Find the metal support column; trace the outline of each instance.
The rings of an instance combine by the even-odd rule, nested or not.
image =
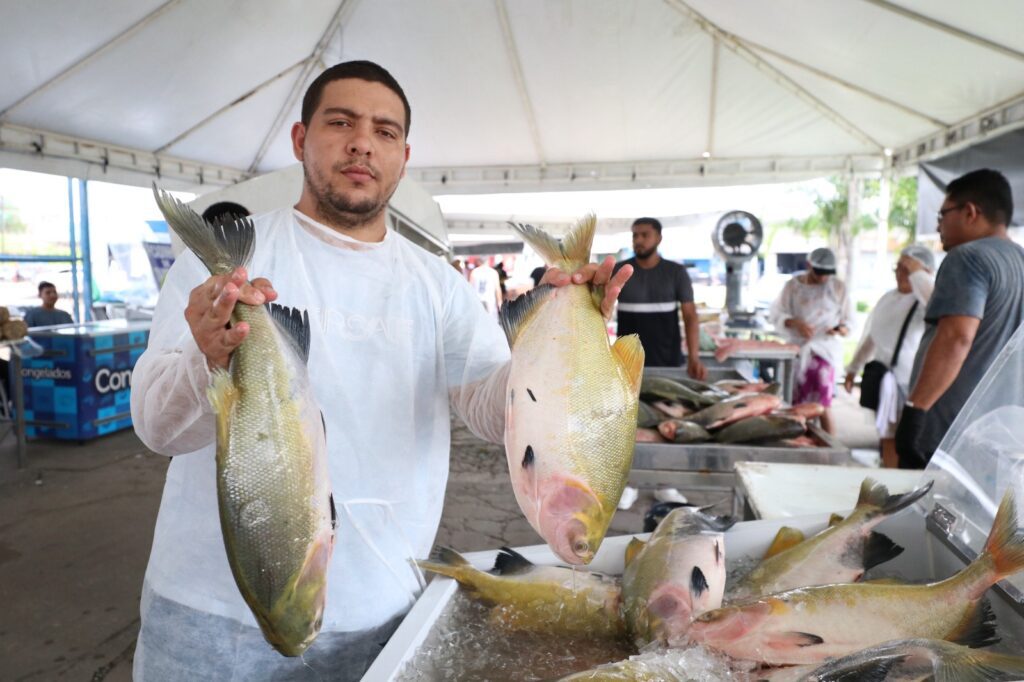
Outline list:
[[[78,284],[78,256],[77,251],[76,228],[74,217],[74,213],[73,178],[67,177],[68,191],[69,240],[70,247],[71,267],[72,278],[71,276],[73,303],[73,318],[76,323],[81,322],[79,289]]]
[[[93,301],[92,290],[92,269],[89,224],[87,180],[79,180],[80,216],[79,224],[81,229],[81,237],[83,268],[83,295],[85,300],[84,315],[85,321],[92,321],[93,317],[92,306]]]

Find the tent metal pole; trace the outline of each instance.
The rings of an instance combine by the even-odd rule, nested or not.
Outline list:
[[[852,136],[879,151],[883,150],[884,146],[855,124],[744,45],[730,33],[724,30],[693,9],[684,0],[663,0],[672,8],[695,23],[705,32],[718,38],[725,47],[764,73],[779,85],[793,94]]]
[[[10,112],[62,80],[71,74],[94,61],[112,47],[122,42],[153,22],[153,21],[178,4],[181,0],[168,0],[137,22],[67,67],[63,70],[21,97],[0,112],[0,120],[5,119]]]
[[[83,274],[84,320],[93,321],[92,302],[92,270],[90,238],[87,180],[79,179],[80,220],[82,248]]]
[[[932,28],[954,36],[984,48],[998,52],[1006,56],[1020,60],[1024,60],[1024,53],[945,23],[885,0],[863,0],[866,2]]]
[[[712,40],[712,56],[709,105],[709,113],[707,139],[705,150],[705,154],[709,159],[714,153],[714,140],[718,84],[719,76],[719,61],[720,43],[716,36],[711,36]]]
[[[73,178],[67,177],[69,227],[69,240],[72,278],[71,276],[73,303],[74,321],[77,323],[81,321],[80,304],[80,297],[78,285],[78,253],[76,235],[76,227],[74,217],[74,213]]]
[[[733,36],[740,42],[757,51],[763,52],[844,87],[869,97],[881,103],[887,104],[904,112],[927,121],[940,128],[948,127],[948,123],[916,110],[908,106],[848,81],[760,44],[739,36]]]
[[[154,150],[152,154],[160,154],[172,147],[222,114],[230,110],[288,74],[306,62],[308,58],[303,59],[259,84],[245,93],[201,120],[165,144]]]
[[[539,161],[542,166],[546,165],[546,161],[539,128],[534,107],[526,83],[518,50],[504,0],[494,0],[495,7],[503,35],[507,57],[512,69],[518,91],[524,107],[530,132]]]
[[[341,0],[329,24],[311,53],[303,62],[303,67],[291,90],[266,134],[248,170],[249,173],[256,173],[260,164],[268,151],[277,134],[297,102],[306,87],[306,83],[328,46],[330,40],[340,28],[343,20],[352,13],[359,0]]]

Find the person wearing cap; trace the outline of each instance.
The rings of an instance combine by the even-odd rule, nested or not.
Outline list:
[[[662,223],[655,218],[646,217],[636,219],[631,227],[634,258],[615,264],[615,272],[628,265],[632,266],[633,274],[621,291],[617,311],[617,335],[638,334],[645,352],[645,365],[657,367],[679,367],[683,364],[682,339],[679,326],[680,310],[685,329],[687,352],[687,374],[698,381],[706,379],[706,368],[699,358],[699,318],[695,307],[692,283],[683,265],[663,259],[658,252],[662,237]]]
[[[876,425],[879,435],[883,466],[893,468],[897,466],[895,443],[895,432],[902,406],[908,394],[913,361],[925,329],[925,310],[934,287],[935,258],[932,252],[924,245],[916,244],[904,248],[895,269],[896,287],[883,295],[872,310],[853,358],[846,369],[845,389],[852,393],[855,378],[870,361],[883,363],[888,369],[881,382],[876,411]]]
[[[852,320],[851,305],[845,284],[835,276],[837,263],[835,254],[829,248],[817,248],[808,255],[808,271],[797,274],[789,280],[771,307],[769,318],[779,334],[789,342],[800,346],[801,350],[799,357],[793,403],[820,403],[825,409],[820,422],[830,434],[833,430],[830,408],[835,390],[835,368],[842,366],[842,346],[838,337],[848,335]]]
[[[985,374],[1024,319],[1024,249],[1010,240],[1007,229],[1014,212],[1011,185],[999,171],[982,169],[965,174],[950,183],[937,217],[938,231],[944,250],[948,253],[937,272],[934,291],[925,313],[926,329],[914,363],[910,395],[904,407],[896,434],[896,447],[901,468],[919,468],[925,466]]]

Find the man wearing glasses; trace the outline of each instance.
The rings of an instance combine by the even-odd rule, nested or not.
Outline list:
[[[971,393],[1024,318],[1024,249],[1010,240],[1006,229],[1014,213],[1010,184],[999,171],[984,169],[965,174],[948,185],[946,196],[938,215],[938,231],[947,256],[940,267],[925,317],[927,326],[915,360],[911,381],[912,389],[896,431],[896,447],[901,468],[921,468],[927,463]]]

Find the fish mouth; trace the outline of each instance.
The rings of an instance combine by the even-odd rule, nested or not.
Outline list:
[[[571,565],[582,565],[590,563],[600,546],[606,524],[602,522],[604,515],[599,500],[589,487],[577,481],[570,480],[563,482],[544,499],[539,509],[539,527],[542,535],[559,558]]]

